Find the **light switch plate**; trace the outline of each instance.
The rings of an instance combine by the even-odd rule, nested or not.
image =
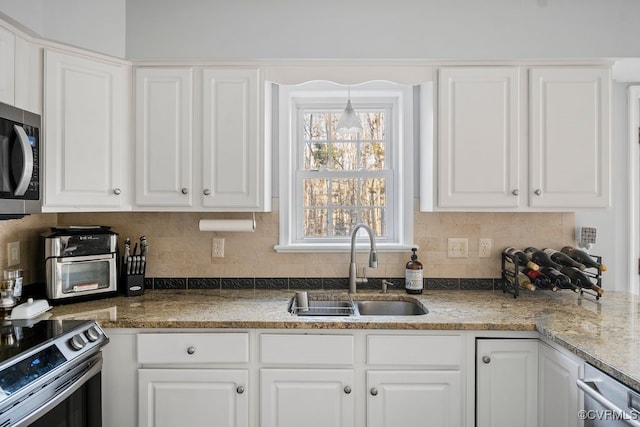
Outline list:
[[[448,258],[468,258],[468,238],[448,238]]]

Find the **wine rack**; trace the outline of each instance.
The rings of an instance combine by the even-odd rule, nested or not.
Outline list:
[[[520,295],[520,282],[518,274],[520,272],[521,264],[516,257],[512,257],[502,252],[501,259],[501,276],[503,287],[503,293],[511,293],[515,299]],[[581,272],[591,279],[595,279],[595,284],[602,289],[602,272],[600,268],[587,268]],[[589,289],[584,288],[580,288],[579,292],[581,296],[585,294],[593,296],[598,300],[600,299],[601,295]],[[600,265],[602,264],[602,256],[588,254]]]

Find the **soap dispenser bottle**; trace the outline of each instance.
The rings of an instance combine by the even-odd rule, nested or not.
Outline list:
[[[423,267],[422,263],[417,260],[417,248],[412,248],[412,252],[411,259],[406,265],[405,274],[405,289],[407,293],[412,294],[421,294],[423,291]]]

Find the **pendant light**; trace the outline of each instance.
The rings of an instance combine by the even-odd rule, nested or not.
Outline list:
[[[340,118],[336,127],[336,131],[347,133],[358,133],[362,131],[361,123],[359,118],[357,114],[354,110],[351,104],[350,97],[350,88],[348,88],[348,99],[347,104]]]

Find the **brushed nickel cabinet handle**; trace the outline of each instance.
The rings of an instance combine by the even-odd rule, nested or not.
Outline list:
[[[190,346],[189,348],[188,346],[187,352],[189,355],[193,355],[196,351],[196,348],[192,346]]]
[[[209,196],[211,193],[212,192],[208,189],[205,189],[203,192],[203,193],[205,196]]]
[[[484,356],[483,355],[482,360],[485,364],[489,364],[491,362],[491,358],[488,356]]]
[[[189,190],[186,188],[182,188],[181,191],[182,194],[184,195],[188,194]]]
[[[353,391],[352,390],[350,386],[345,386],[344,388],[344,392],[345,394],[349,394]]]
[[[537,189],[534,191],[535,195],[536,195],[540,196],[542,193],[541,189]]]
[[[378,394],[378,390],[376,388],[372,388],[370,391],[370,393],[372,396],[376,396]]]
[[[519,191],[518,189],[514,189],[512,192],[512,193],[514,196],[518,196],[519,195]]]
[[[243,386],[238,386],[236,390],[238,394],[243,394],[245,390]]]
[[[115,188],[113,192],[116,195],[120,195],[121,193],[121,189],[119,188]]]

